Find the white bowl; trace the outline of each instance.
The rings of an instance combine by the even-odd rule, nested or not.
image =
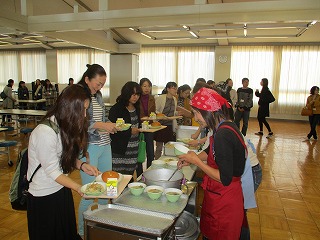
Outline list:
[[[190,149],[181,144],[174,144],[174,151],[177,156],[180,155],[189,153],[188,152],[189,150]]]

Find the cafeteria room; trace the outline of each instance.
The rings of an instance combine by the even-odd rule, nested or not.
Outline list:
[[[1,0],[0,16],[0,238],[10,240],[86,240],[119,239],[250,240],[317,240],[320,235],[320,145],[317,134],[320,130],[320,0],[42,0]]]

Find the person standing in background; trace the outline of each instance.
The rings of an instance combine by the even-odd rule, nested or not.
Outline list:
[[[21,100],[29,100],[29,92],[27,87],[26,86],[24,81],[20,81],[19,83],[18,92],[18,99]],[[27,103],[19,103],[19,107],[22,109],[26,109],[27,107]]]
[[[307,101],[306,105],[308,109],[312,109],[313,115],[309,117],[310,131],[306,138],[310,139],[312,135],[314,139],[317,140],[317,136],[316,127],[320,119],[320,102],[319,87],[317,86],[313,86],[310,91],[310,95],[307,99]]]
[[[182,117],[184,118],[177,119],[177,123],[178,125],[182,125],[191,126],[191,120],[192,116],[190,104],[189,105],[190,99],[190,94],[191,88],[189,85],[185,84],[181,86],[180,86],[177,91],[177,106],[186,109],[188,112],[178,110],[178,115],[187,115]]]
[[[165,89],[161,92],[164,93],[155,99],[156,107],[156,113],[162,113],[166,116],[169,117],[177,115],[177,110],[176,112],[177,104],[177,100],[175,96],[177,95],[177,84],[174,82],[167,82]],[[175,136],[174,134],[177,124],[176,120],[160,120],[160,124],[168,127],[161,130],[155,133],[156,147],[155,155],[155,159],[158,159],[162,154],[162,149],[164,144],[170,141],[175,141]]]
[[[73,78],[69,78],[69,81],[68,86],[70,86],[74,84],[74,79]]]
[[[242,81],[243,88],[238,88],[237,93],[237,101],[235,105],[236,109],[235,116],[235,123],[240,130],[240,122],[242,118],[243,120],[243,124],[241,132],[245,137],[248,127],[248,123],[250,115],[250,109],[252,108],[253,104],[253,91],[252,89],[248,87],[249,83],[249,79],[248,78],[243,78]]]
[[[263,78],[260,83],[262,87],[261,93],[257,88],[255,94],[259,98],[258,105],[259,105],[257,118],[258,118],[259,125],[260,131],[254,134],[260,136],[264,135],[263,134],[263,123],[267,129],[269,133],[268,132],[267,138],[272,137],[273,133],[266,119],[270,115],[269,104],[275,101],[275,99],[268,87],[268,80],[267,78]]]
[[[149,117],[151,112],[155,112],[155,99],[153,95],[151,93],[152,85],[151,81],[147,78],[142,78],[140,81],[139,85],[141,86],[142,92],[140,99],[140,119],[143,117]],[[147,162],[147,168],[151,167],[152,162],[154,159],[154,134],[150,132],[144,132],[144,136],[146,144]],[[143,173],[142,163],[138,163],[137,172],[137,176],[139,176]]]
[[[14,80],[9,78],[8,83],[4,88],[3,92],[6,94],[6,98],[3,101],[3,108],[6,109],[12,109],[14,108],[14,104],[17,100],[13,97],[12,92],[12,88],[14,84]],[[1,126],[4,126],[5,124],[5,120],[7,116],[7,121],[10,122],[12,121],[11,115],[7,114],[9,115],[2,115],[2,121]]]
[[[91,99],[88,111],[90,119],[88,131],[89,137],[88,154],[80,160],[98,168],[102,172],[112,170],[112,162],[111,143],[110,134],[113,134],[117,131],[116,124],[109,121],[105,115],[105,108],[102,96],[101,89],[104,85],[107,79],[107,75],[104,68],[96,63],[91,65],[87,64],[87,68],[78,84],[84,87],[88,92],[91,97]],[[78,212],[78,232],[82,237],[84,234],[83,212],[87,210],[88,206],[94,201],[92,200],[81,199]],[[95,177],[80,172],[83,185],[94,181]],[[100,203],[104,203],[106,202],[101,200]]]
[[[111,141],[112,149],[112,160],[113,164],[112,168],[113,170],[123,174],[133,175],[135,170],[137,169],[138,145],[139,145],[139,134],[140,132],[139,127],[141,126],[140,115],[140,103],[139,99],[142,92],[140,85],[137,82],[129,81],[122,87],[120,97],[119,95],[116,101],[116,104],[111,107],[109,113],[109,118],[112,122],[116,122],[117,118],[121,118],[127,123],[131,124],[131,126],[128,130],[120,131],[115,134],[111,135],[112,143]]]

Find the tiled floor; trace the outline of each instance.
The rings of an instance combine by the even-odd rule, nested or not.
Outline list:
[[[258,130],[258,125],[256,119],[250,119],[248,136],[257,147],[258,157],[261,163],[263,170],[263,180],[256,194],[256,198],[258,203],[258,208],[249,210],[248,215],[251,233],[251,239],[256,240],[287,240],[291,239],[296,240],[313,240],[320,239],[320,141],[306,141],[306,136],[309,130],[308,122],[294,122],[270,120],[270,124],[275,134],[270,140],[264,136],[260,137],[254,135],[254,132]],[[5,155],[0,155],[0,238],[10,240],[21,240],[28,239],[27,230],[26,213],[12,210],[8,199],[8,190],[15,167],[8,167]],[[11,153],[12,158],[15,163],[18,152],[25,146],[27,142],[22,135],[19,139],[24,140],[17,147],[13,147]],[[73,172],[72,178],[79,182],[79,172]],[[76,209],[80,198],[77,194],[74,194]],[[5,139],[5,134],[0,132],[0,140]],[[13,138],[7,135],[7,139]]]

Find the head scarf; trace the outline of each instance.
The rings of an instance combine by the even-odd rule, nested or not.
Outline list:
[[[201,109],[207,111],[213,111],[213,112],[221,110],[222,106],[222,105],[226,105],[227,109],[231,107],[227,100],[220,95],[215,91],[211,89],[207,88],[202,88],[197,92],[195,93],[191,101],[190,100],[190,105],[199,109]]]

